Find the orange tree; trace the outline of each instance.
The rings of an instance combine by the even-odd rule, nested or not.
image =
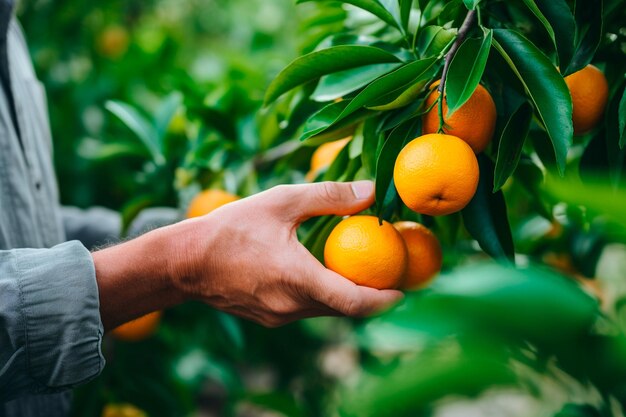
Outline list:
[[[329,403],[332,413],[348,416],[385,415],[430,415],[450,404],[438,401],[450,395],[476,396],[490,388],[479,400],[498,410],[498,399],[525,398],[523,407],[499,408],[502,415],[621,416],[626,405],[626,347],[623,292],[613,280],[626,279],[624,260],[626,194],[623,171],[626,140],[626,51],[625,40],[626,2],[619,0],[517,0],[382,0],[306,1],[310,17],[303,22],[303,55],[284,68],[268,87],[265,102],[285,127],[297,132],[300,149],[350,137],[327,170],[317,173],[317,180],[375,180],[377,204],[369,211],[383,221],[417,221],[432,228],[443,244],[445,273],[425,290],[411,294],[401,307],[355,328],[366,369],[340,385]],[[337,231],[346,228],[338,217],[325,216],[302,226],[302,241],[321,262],[328,239],[337,247]],[[473,263],[487,255],[496,261]]]
[[[111,101],[106,108],[129,128],[135,139],[125,140],[126,126],[111,125],[115,138],[96,149],[97,158],[141,156],[135,196],[125,206],[127,222],[144,206],[178,201],[183,213],[200,189],[218,188],[243,197],[282,182],[367,179],[376,181],[376,204],[366,214],[387,222],[383,231],[368,219],[370,236],[396,236],[388,222],[397,227],[408,247],[404,275],[425,246],[429,271],[414,273],[421,291],[409,292],[403,305],[379,317],[361,321],[335,319],[306,321],[269,331],[195,304],[166,311],[153,337],[134,343],[107,338],[103,347],[109,363],[102,376],[77,396],[76,415],[98,414],[105,403],[131,403],[154,415],[185,415],[200,406],[223,415],[247,415],[240,403],[252,404],[291,416],[381,416],[450,415],[460,408],[470,414],[584,416],[620,416],[626,402],[626,331],[624,286],[625,198],[622,171],[626,126],[624,37],[625,5],[624,0],[482,0],[353,0],[302,2],[301,55],[268,86],[264,109],[250,78],[258,71],[233,71],[231,79],[205,85],[178,73],[173,93],[143,112],[143,103]],[[302,242],[323,263],[330,236],[343,219],[331,216],[307,221],[299,230]],[[344,254],[338,258],[346,274],[373,269]],[[391,246],[372,238],[366,257],[374,259]],[[324,158],[311,156],[325,143],[333,143]],[[409,226],[428,237],[409,237]],[[384,265],[399,252],[394,251],[378,263]],[[432,278],[443,262],[443,274]]]

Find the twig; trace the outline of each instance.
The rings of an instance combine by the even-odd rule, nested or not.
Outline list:
[[[438,108],[440,125],[439,130],[441,132],[444,126],[443,105],[445,86],[450,64],[453,58],[470,31],[476,20],[476,10],[470,10],[466,16],[460,28],[456,38],[452,46],[445,56],[445,61],[440,83],[438,87],[438,90],[440,94],[439,99],[439,106]]]
[[[300,142],[297,138],[283,143],[282,144],[270,149],[254,158],[253,161],[254,167],[257,169],[262,166],[273,162],[293,152],[300,147]]]

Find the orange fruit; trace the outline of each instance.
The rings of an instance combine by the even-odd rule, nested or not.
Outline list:
[[[399,288],[408,290],[421,288],[425,286],[440,272],[442,265],[442,252],[440,244],[436,236],[426,227],[418,223],[407,221],[393,223],[393,225],[400,233],[404,240],[408,253],[408,262],[406,271],[402,282]]]
[[[320,171],[330,166],[340,152],[352,138],[351,136],[343,139],[325,143],[318,147],[312,156],[310,169],[305,178],[309,181],[313,181]]]
[[[222,190],[216,189],[208,189],[195,196],[190,203],[187,212],[187,218],[199,217],[207,214],[224,205],[239,199],[239,197]]]
[[[99,51],[101,55],[112,59],[116,59],[119,58],[127,52],[129,44],[129,36],[128,32],[124,27],[116,25],[107,27],[98,37],[97,42],[98,51]]]
[[[101,417],[148,417],[147,413],[131,404],[125,403],[121,404],[108,404],[104,407],[102,412]]]
[[[434,216],[444,215],[459,211],[466,206],[475,194],[479,178],[479,168],[476,156],[468,144],[457,137],[444,134],[428,134],[419,137],[407,144],[398,155],[394,168],[394,182],[399,195],[406,206],[418,213]]]
[[[495,104],[489,92],[479,84],[469,99],[448,118],[448,107],[445,97],[443,103],[444,125],[443,132],[460,138],[469,144],[475,153],[481,153],[487,146],[494,135],[497,114]],[[434,105],[430,111],[423,116],[423,134],[439,132],[439,105]],[[439,90],[435,87],[426,99],[426,108],[430,107],[436,102],[440,95]],[[437,87],[441,81],[436,81],[432,86]]]
[[[396,288],[400,284],[407,265],[407,250],[401,235],[390,223],[386,222],[380,225],[377,217],[362,215],[345,218],[333,229],[326,242],[324,250],[325,266],[359,285],[380,289]]]
[[[566,77],[565,81],[570,91],[573,105],[573,120],[574,132],[576,135],[586,133],[595,127],[601,119],[608,100],[609,90],[608,83],[603,73],[596,67],[592,65],[587,65],[586,67]]]
[[[123,324],[112,330],[111,334],[117,339],[127,341],[138,341],[146,339],[154,333],[160,322],[162,311],[155,311],[139,318]]]

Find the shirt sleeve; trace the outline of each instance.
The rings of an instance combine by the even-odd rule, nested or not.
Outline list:
[[[105,362],[101,352],[101,344],[104,331],[100,316],[98,292],[93,261],[90,253],[80,242],[72,241],[47,249],[20,249],[0,251],[0,403],[26,394],[58,392],[89,381],[101,373]]]

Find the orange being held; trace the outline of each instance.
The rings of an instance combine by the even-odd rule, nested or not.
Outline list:
[[[333,229],[326,242],[324,250],[324,258],[326,267],[359,285],[380,289],[397,288],[403,277],[407,264],[407,249],[399,232],[388,221],[381,224],[376,216],[356,215],[343,220]]]
[[[216,189],[210,189],[203,191],[194,197],[188,206],[186,218],[190,218],[203,216],[224,205],[239,199],[239,197],[222,190]]]
[[[329,167],[341,151],[348,143],[352,137],[347,137],[342,139],[325,143],[319,146],[312,155],[310,169],[305,177],[307,181],[313,181],[322,170]]]
[[[442,110],[444,118],[443,132],[460,138],[469,144],[475,153],[480,153],[487,147],[493,136],[495,129],[497,114],[495,104],[489,92],[482,86],[478,85],[474,92],[467,101],[450,116],[448,116],[448,106],[444,96]],[[423,117],[423,134],[438,133],[440,125],[439,107],[436,103],[440,95],[437,87],[441,81],[436,81],[432,86],[432,91],[426,99],[426,108],[432,108]]]
[[[598,124],[601,119],[608,100],[609,90],[608,83],[603,73],[596,67],[592,65],[587,65],[586,67],[568,76],[564,79],[569,89],[572,100],[573,108],[573,118],[574,133],[577,135],[585,133],[591,130]]]
[[[112,336],[119,340],[130,341],[134,342],[143,340],[151,336],[156,330],[160,322],[162,314],[162,311],[156,311],[121,325],[111,331]]]
[[[400,288],[410,290],[422,288],[430,283],[440,271],[442,266],[442,251],[438,238],[426,227],[416,222],[404,221],[393,223],[393,225],[403,238],[408,252],[408,261],[406,270]]]
[[[394,182],[399,195],[406,206],[415,212],[432,216],[447,215],[463,209],[471,200],[477,189],[479,177],[479,167],[475,154],[467,143],[457,137],[444,134],[428,134],[419,137],[408,143],[401,151],[396,160],[394,168]]]

